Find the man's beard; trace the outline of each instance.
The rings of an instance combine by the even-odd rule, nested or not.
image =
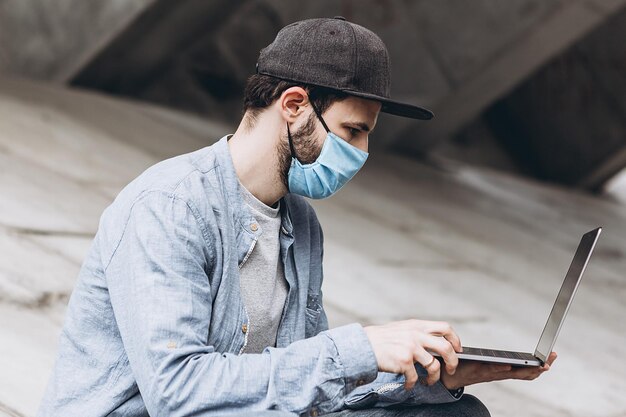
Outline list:
[[[292,131],[291,136],[296,156],[302,164],[309,164],[314,162],[319,156],[323,145],[318,145],[315,137],[316,127],[316,117],[312,112],[304,125],[297,131]],[[280,180],[288,190],[288,174],[291,164],[292,157],[287,132],[281,139],[277,148]]]

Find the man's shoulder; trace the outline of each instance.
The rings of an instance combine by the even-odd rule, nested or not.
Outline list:
[[[123,235],[134,213],[142,217],[141,222],[146,225],[149,220],[146,215],[154,216],[155,225],[170,221],[186,222],[180,227],[198,227],[204,236],[208,226],[215,223],[215,213],[225,206],[224,197],[219,184],[219,163],[214,150],[215,144],[194,151],[163,160],[149,167],[123,188],[101,215],[96,236],[103,259],[109,259]],[[190,222],[189,218],[195,218],[195,222]]]
[[[201,181],[201,177],[215,169],[216,163],[211,147],[209,146],[189,153],[183,154],[158,162],[147,169],[128,185],[123,191],[129,189],[131,196],[138,196],[143,193],[153,191],[159,191],[172,193],[184,198],[193,198],[193,193],[192,183]]]
[[[163,200],[153,196],[166,196],[183,201],[199,213],[205,214],[212,211],[212,205],[219,205],[220,197],[219,187],[215,187],[216,181],[213,177],[217,177],[214,172],[218,165],[212,145],[187,153],[175,156],[157,163],[149,167],[124,187],[102,214],[99,225],[99,230],[105,229],[114,236],[119,234],[120,229],[129,217],[134,206],[139,203],[150,205],[161,204]]]
[[[210,176],[218,164],[215,157],[213,144],[191,152],[179,155],[160,161],[149,167],[124,187],[116,197],[112,205],[124,206],[129,207],[135,202],[150,194],[157,193],[163,193],[172,195],[189,202],[201,201],[207,198],[207,186],[212,182],[203,177]]]

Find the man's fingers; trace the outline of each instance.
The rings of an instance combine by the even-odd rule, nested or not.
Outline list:
[[[462,351],[462,348],[460,339],[449,323],[445,322],[429,322],[429,327],[427,330],[429,333],[435,336],[440,336],[446,339],[451,344],[455,351],[460,352]]]
[[[551,367],[552,363],[553,364],[557,357],[557,353],[553,352],[547,357],[546,361],[541,367],[540,365],[540,369],[542,373],[548,371]]]
[[[451,329],[451,333],[442,335],[453,347],[456,352],[462,352],[462,347],[460,339],[456,333],[452,330]]]
[[[414,366],[407,366],[405,373],[404,371],[405,381],[404,387],[407,391],[408,390],[412,389],[415,385],[418,379],[418,375]]]
[[[449,324],[444,322],[424,321],[412,319],[400,322],[396,322],[383,326],[368,326],[364,328],[375,354],[380,371],[399,373],[405,375],[405,388],[412,389],[419,378],[414,364],[419,363],[428,373],[427,378],[420,378],[429,384],[433,384],[440,380],[442,363],[433,356],[427,349],[443,359],[448,373],[454,374],[458,365],[458,358],[455,352],[461,350],[460,340]]]
[[[434,360],[428,365],[424,368],[428,371],[428,376],[427,381],[428,385],[432,385],[436,383],[440,378],[440,374],[441,366],[440,362],[435,358],[433,357]]]
[[[422,367],[428,372],[427,382],[429,386],[438,381],[440,377],[440,362],[433,356],[424,349],[419,349],[416,353],[414,360],[423,366]]]
[[[555,352],[551,352],[547,359],[546,358],[546,362],[548,365],[552,365],[554,361],[555,361],[557,357],[557,353]]]
[[[518,367],[512,369],[509,373],[509,378],[512,379],[531,380],[536,378],[544,372],[540,367]]]
[[[448,374],[453,375],[456,371],[457,366],[459,361],[454,348],[447,340],[441,337],[429,335],[425,337],[424,343],[424,347],[430,350],[439,354],[443,358],[446,365],[446,370]]]

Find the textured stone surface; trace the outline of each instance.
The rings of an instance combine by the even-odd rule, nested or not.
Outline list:
[[[365,324],[410,318],[450,320],[466,345],[533,350],[581,234],[598,225],[606,227],[556,347],[560,356],[552,371],[533,383],[509,381],[469,387],[467,391],[480,396],[495,416],[551,416],[620,416],[626,413],[625,361],[613,359],[624,357],[626,281],[622,272],[626,267],[626,215],[622,206],[598,198],[445,161],[428,167],[407,159],[374,153],[363,171],[335,197],[314,203],[326,234],[324,299],[332,326],[358,321]],[[179,114],[93,95],[14,80],[0,79],[0,190],[0,348],[0,416],[34,416],[52,366],[65,305],[101,213],[121,187],[158,160],[205,146],[232,129]]]
[[[22,1],[18,0],[5,0],[0,3],[0,71],[42,79],[65,81],[84,61],[88,60],[122,28],[154,0],[110,0],[103,2],[68,0],[58,0],[54,2],[39,0]]]
[[[113,94],[144,100],[234,123],[241,113],[241,94],[247,77],[253,73],[259,50],[270,43],[279,29],[290,22],[306,18],[342,15],[377,32],[389,48],[392,64],[392,97],[432,108],[437,116],[430,124],[385,116],[372,141],[372,149],[394,149],[422,155],[459,134],[469,137],[466,127],[502,98],[509,96],[496,117],[504,126],[490,124],[500,141],[473,145],[489,166],[503,166],[497,150],[505,146],[530,176],[588,189],[598,189],[626,165],[626,149],[623,145],[624,82],[623,71],[623,24],[610,22],[625,9],[626,0],[486,0],[462,1],[324,0],[301,2],[286,0],[189,0],[181,3],[164,0],[144,0],[97,2],[62,0],[55,2],[6,0],[0,3],[0,68],[2,72],[65,82]],[[551,60],[579,47],[580,58],[563,60],[565,65],[550,65]],[[529,78],[534,80],[522,93],[510,94]],[[568,153],[561,164],[552,163],[554,152]],[[540,69],[548,67],[550,77],[542,76]],[[533,108],[534,115],[523,110]],[[584,120],[575,116],[584,113]]]
[[[500,100],[485,113],[485,118],[502,144],[522,167],[539,179],[590,189],[598,189],[609,179],[623,168],[626,162],[626,78],[623,71],[626,66],[626,46],[622,40],[626,37],[626,9],[624,9],[567,51],[561,54],[504,98]]]
[[[447,75],[451,84],[458,87],[466,80],[474,76],[491,62],[493,56],[498,53],[502,53],[507,47],[518,42],[523,42],[525,34],[541,21],[550,13],[557,12],[564,0],[512,0],[505,2],[482,0],[468,2],[456,0],[443,2],[422,1],[407,2],[408,20],[413,22],[423,35],[427,42],[438,55],[441,63],[441,71]]]

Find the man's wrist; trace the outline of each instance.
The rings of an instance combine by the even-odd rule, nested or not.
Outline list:
[[[441,368],[441,372],[440,381],[446,389],[447,389],[452,392],[457,390],[463,388],[463,386],[454,382],[454,376],[448,374],[445,370],[445,365],[446,364],[442,363]]]

